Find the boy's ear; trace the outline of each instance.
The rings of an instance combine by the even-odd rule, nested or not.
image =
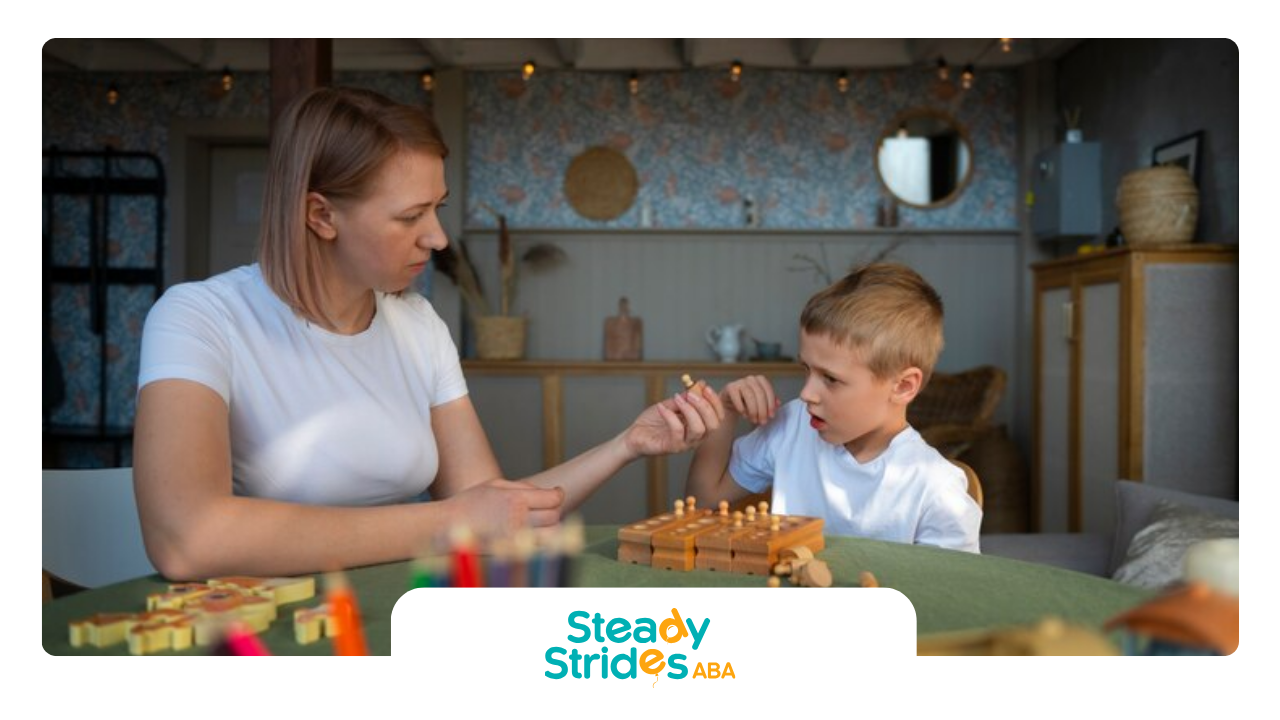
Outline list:
[[[910,367],[900,372],[893,388],[893,401],[906,405],[913,401],[923,387],[923,371],[916,367]]]
[[[308,228],[321,239],[330,241],[336,238],[337,234],[336,225],[334,221],[334,206],[324,196],[316,192],[308,192],[306,196],[306,223]]]

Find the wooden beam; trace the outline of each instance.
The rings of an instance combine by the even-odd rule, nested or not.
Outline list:
[[[799,65],[806,67],[811,65],[813,59],[821,42],[821,39],[792,39],[792,50]]]
[[[575,68],[580,61],[583,53],[583,47],[584,41],[581,39],[555,39],[554,42],[558,56],[565,67],[571,68]]]
[[[281,112],[294,98],[312,89],[330,84],[332,80],[332,39],[270,39],[270,85],[271,89],[270,120],[273,129]]]
[[[694,64],[697,40],[693,39],[675,39],[677,54],[684,68],[692,68]]]
[[[432,68],[440,69],[453,67],[459,64],[462,54],[461,41],[454,39],[418,39],[419,44],[430,58]]]

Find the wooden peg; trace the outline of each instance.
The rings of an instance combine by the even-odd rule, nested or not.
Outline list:
[[[685,499],[686,510],[692,513],[696,510],[696,497],[691,495]]]
[[[766,501],[760,501],[758,504],[758,511],[760,515],[764,516],[768,516],[769,507],[769,503]]]
[[[718,503],[719,515],[723,517],[728,517],[729,513],[728,511],[729,505],[728,501],[723,500]]]
[[[753,524],[756,519],[756,508],[752,506],[748,506],[746,509],[746,522],[749,524]]]
[[[770,517],[770,528],[771,532],[776,533],[780,531],[780,526],[781,520],[780,516],[774,515]]]
[[[674,501],[674,505],[675,515],[678,517],[682,517],[684,514],[685,504],[683,500],[679,499]]]
[[[687,389],[692,389],[695,384],[690,375],[686,373],[681,375],[681,380],[684,385]]]
[[[803,564],[798,571],[800,584],[807,587],[831,587],[833,579],[829,566],[823,560],[812,560]]]
[[[739,528],[743,527],[743,513],[740,511],[736,511],[733,513],[734,525],[735,528]]]

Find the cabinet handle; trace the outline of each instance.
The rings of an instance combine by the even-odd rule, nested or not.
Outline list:
[[[1062,304],[1062,329],[1063,339],[1069,342],[1074,342],[1075,337],[1074,328],[1074,302],[1067,302]]]

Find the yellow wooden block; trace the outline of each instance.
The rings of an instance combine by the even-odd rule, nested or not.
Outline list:
[[[185,650],[192,646],[194,631],[194,619],[187,613],[174,610],[160,610],[139,615],[138,620],[128,632],[129,649],[131,654],[138,655],[147,654],[167,650]]]
[[[273,599],[277,606],[312,599],[315,595],[315,580],[314,576],[274,578],[261,578],[245,576],[232,576],[208,580],[212,587],[232,587]]]
[[[137,614],[132,613],[100,613],[69,623],[70,644],[76,648],[88,645],[100,648],[105,648],[123,641],[132,623],[136,621]]]
[[[193,599],[213,591],[209,584],[202,583],[170,584],[168,592],[148,594],[146,602],[148,611],[152,611],[164,609],[182,609],[186,603]]]
[[[276,607],[272,599],[229,587],[216,589],[188,603],[184,609],[195,618],[195,640],[198,645],[208,645],[220,639],[222,626],[234,621],[240,621],[254,633],[263,632],[277,616]]]
[[[307,645],[326,637],[332,637],[334,629],[332,619],[329,613],[330,609],[328,604],[322,604],[313,608],[302,608],[295,610],[293,615],[295,639],[299,645]]]

